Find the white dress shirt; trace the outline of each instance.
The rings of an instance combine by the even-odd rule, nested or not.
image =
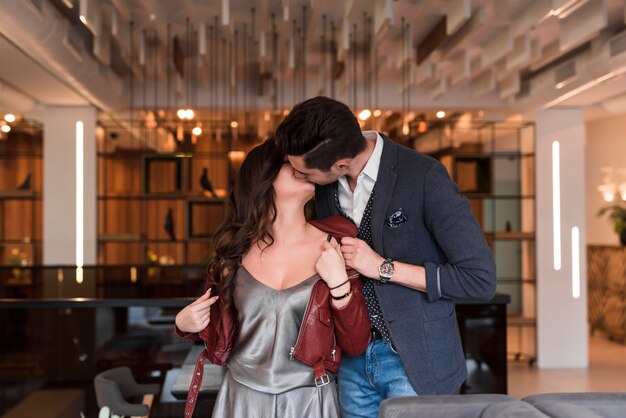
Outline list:
[[[380,164],[384,142],[382,138],[376,131],[371,130],[362,132],[367,141],[377,141],[372,154],[362,171],[358,176],[356,185],[354,191],[351,190],[347,179],[344,175],[338,179],[338,192],[339,202],[342,210],[359,226],[366,206],[376,182]]]

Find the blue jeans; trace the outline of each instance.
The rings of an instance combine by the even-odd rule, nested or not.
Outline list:
[[[391,344],[380,340],[375,340],[369,344],[365,353],[357,357],[342,356],[338,375],[339,391],[339,399],[343,418],[350,418],[363,417],[370,418],[377,418],[380,404],[384,399],[401,396],[417,396],[406,374],[399,356],[393,349]]]

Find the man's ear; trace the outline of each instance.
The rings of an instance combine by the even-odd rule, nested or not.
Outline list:
[[[340,173],[344,173],[348,171],[349,170],[352,159],[346,158],[337,161],[333,164],[333,168],[336,172]]]

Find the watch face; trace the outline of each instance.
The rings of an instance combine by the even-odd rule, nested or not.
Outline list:
[[[388,279],[392,277],[394,271],[394,267],[392,263],[387,261],[385,261],[379,268],[379,273],[382,278],[386,278]]]

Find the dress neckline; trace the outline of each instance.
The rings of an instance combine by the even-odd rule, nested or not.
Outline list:
[[[240,268],[252,279],[264,287],[276,292],[285,292],[292,289],[296,288],[301,285],[309,281],[314,278],[320,276],[317,272],[312,275],[293,285],[286,288],[281,289],[277,289],[270,286],[266,284],[258,279],[242,264],[239,264]]]

